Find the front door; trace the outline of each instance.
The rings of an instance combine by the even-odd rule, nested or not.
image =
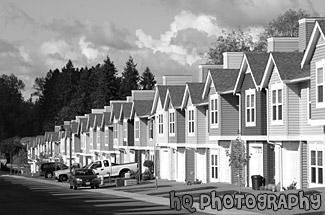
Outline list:
[[[262,143],[253,143],[249,145],[250,158],[249,163],[249,184],[251,184],[251,176],[254,175],[259,175],[263,176],[263,147]]]
[[[179,181],[184,182],[186,177],[185,172],[186,165],[185,164],[185,148],[178,148],[177,151],[177,181]]]

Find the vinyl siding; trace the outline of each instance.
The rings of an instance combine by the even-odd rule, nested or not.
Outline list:
[[[220,98],[220,104],[221,108],[219,113],[220,115],[220,122],[219,126],[221,127],[221,135],[226,135],[224,136],[231,135],[237,135],[239,127],[238,123],[239,117],[239,106],[238,96],[236,96],[231,94],[227,94],[225,95],[221,95]]]
[[[212,136],[217,136],[221,135],[220,126],[220,124],[218,128],[212,128],[210,124],[210,114],[209,116],[210,112],[210,97],[211,95],[215,95],[216,93],[216,91],[212,84],[211,85],[209,92],[209,96],[208,99],[209,97],[208,114],[208,118],[209,122],[208,120],[209,126],[209,135]],[[218,101],[218,110],[220,110],[220,101]],[[218,117],[219,119],[221,118],[219,117]],[[219,115],[220,117],[220,112]]]
[[[247,73],[249,74],[245,74],[244,80],[242,85],[241,94],[241,111],[242,131],[242,135],[266,135],[266,98],[265,91],[257,91],[255,90],[256,100],[256,120],[256,126],[248,127],[246,126],[246,122],[245,95],[245,90],[250,89],[255,89],[255,85],[254,84],[251,73]]]
[[[81,152],[81,144],[80,137],[76,135],[74,136],[75,150],[74,148],[75,152]],[[54,147],[56,145],[54,142]],[[53,153],[55,151],[53,148]]]
[[[177,109],[175,113],[176,115],[176,128],[175,126],[176,131],[177,141],[179,143],[184,143],[185,141],[185,110]]]
[[[134,121],[133,119],[131,120],[127,120],[127,137],[128,135],[127,140],[127,145],[130,146],[134,146]]]
[[[316,62],[317,62],[325,58],[324,56],[325,54],[325,46],[318,46],[320,47],[316,47],[313,58],[312,57],[311,64],[311,97],[312,115],[312,119],[325,119],[325,108],[317,108],[316,110]]]
[[[307,45],[309,40],[315,23],[314,22],[310,23],[311,22],[307,22],[300,25],[299,26],[299,51],[302,52],[306,49]]]
[[[287,87],[287,94],[288,104],[288,108],[287,108],[283,110],[287,110],[288,122],[288,135],[291,136],[295,136],[299,135],[299,130],[300,132],[299,125],[299,116],[300,112],[299,111],[300,89],[300,85],[299,83],[297,84],[288,84]]]
[[[301,90],[300,109],[299,118],[300,130],[300,134],[301,136],[308,135],[318,135],[322,134],[323,130],[323,127],[321,126],[311,126],[309,122],[308,121],[308,94],[307,96],[309,86],[309,82],[302,82],[300,85]]]
[[[268,87],[269,91],[268,92],[268,121],[267,119],[269,126],[269,135],[272,136],[282,135],[281,136],[287,135],[286,129],[287,125],[287,110],[286,112],[287,105],[286,86],[287,85],[283,84],[283,104],[282,113],[283,125],[273,125],[272,122],[272,85],[279,83],[281,83],[281,79],[280,78],[277,70],[274,66],[270,79]]]
[[[177,116],[177,112],[175,109],[174,116],[175,123],[174,127],[175,131],[175,136],[171,136],[169,132],[170,132],[169,123],[169,113],[170,113],[168,110],[167,114],[168,112],[168,142],[171,143],[176,143],[177,137],[177,118],[176,114]]]
[[[195,172],[195,154],[194,149],[186,149],[185,158],[186,156],[186,179],[189,180],[193,181],[194,180]]]
[[[189,122],[188,109],[185,110],[185,120],[186,118],[185,123],[186,121],[185,127],[185,131],[186,143],[193,144],[195,144],[197,140],[197,109],[194,107],[194,136],[189,136],[189,124],[188,124]]]
[[[196,121],[197,127],[196,125],[197,137],[197,142],[198,144],[202,144],[206,143],[206,134],[207,130],[206,125],[206,111],[204,106],[197,106],[197,116]]]
[[[298,40],[284,40],[284,38],[272,38],[274,39],[273,42],[268,42],[268,52],[286,52],[295,51],[299,49],[298,44]]]
[[[308,188],[308,157],[307,142],[303,141],[304,142],[301,142],[301,161],[300,165],[301,167],[301,183],[300,183],[302,187],[301,188],[303,189]]]
[[[148,129],[147,130],[148,126],[147,118],[140,118],[140,128],[139,126],[140,132],[140,143],[139,145],[143,146],[147,146],[148,134],[147,135]]]

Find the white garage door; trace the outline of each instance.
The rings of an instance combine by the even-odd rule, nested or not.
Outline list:
[[[170,164],[169,166],[170,161],[169,156],[169,150],[167,149],[161,149],[160,152],[160,178],[164,179],[168,179],[169,178],[169,174],[170,170],[169,171]]]
[[[206,153],[205,149],[198,149],[196,153],[196,178],[204,183],[206,183]]]

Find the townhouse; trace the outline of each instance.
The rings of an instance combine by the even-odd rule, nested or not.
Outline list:
[[[323,166],[324,161],[325,121],[324,88],[325,78],[325,22],[323,18],[307,18],[299,21],[299,38],[269,38],[267,53],[224,53],[224,65],[200,65],[199,83],[192,82],[191,76],[164,76],[164,85],[156,85],[155,90],[150,92],[133,91],[132,96],[123,101],[111,101],[110,106],[98,112],[76,117],[76,120],[63,125],[66,132],[61,136],[60,149],[55,150],[55,132],[46,132],[44,136],[40,136],[35,139],[36,147],[33,154],[46,153],[62,154],[65,161],[69,160],[69,147],[72,142],[73,159],[80,162],[84,165],[95,159],[108,158],[117,163],[134,162],[142,163],[148,159],[155,160],[158,176],[164,179],[182,181],[198,179],[205,183],[212,182],[222,182],[235,183],[239,180],[235,170],[230,167],[226,151],[231,150],[233,141],[239,139],[245,142],[250,159],[241,182],[247,186],[251,186],[251,175],[263,175],[268,183],[281,183],[285,188],[295,181],[298,188],[324,186]]]

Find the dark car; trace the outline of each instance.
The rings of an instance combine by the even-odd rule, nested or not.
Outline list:
[[[78,187],[84,187],[99,188],[100,182],[100,178],[98,178],[95,172],[91,169],[74,169],[69,177],[70,190],[71,189],[78,189]]]
[[[54,171],[59,170],[68,169],[68,165],[67,167],[65,164],[57,162],[48,162],[40,165],[39,170],[39,175],[41,176],[45,176],[45,178],[52,178],[54,174]]]

